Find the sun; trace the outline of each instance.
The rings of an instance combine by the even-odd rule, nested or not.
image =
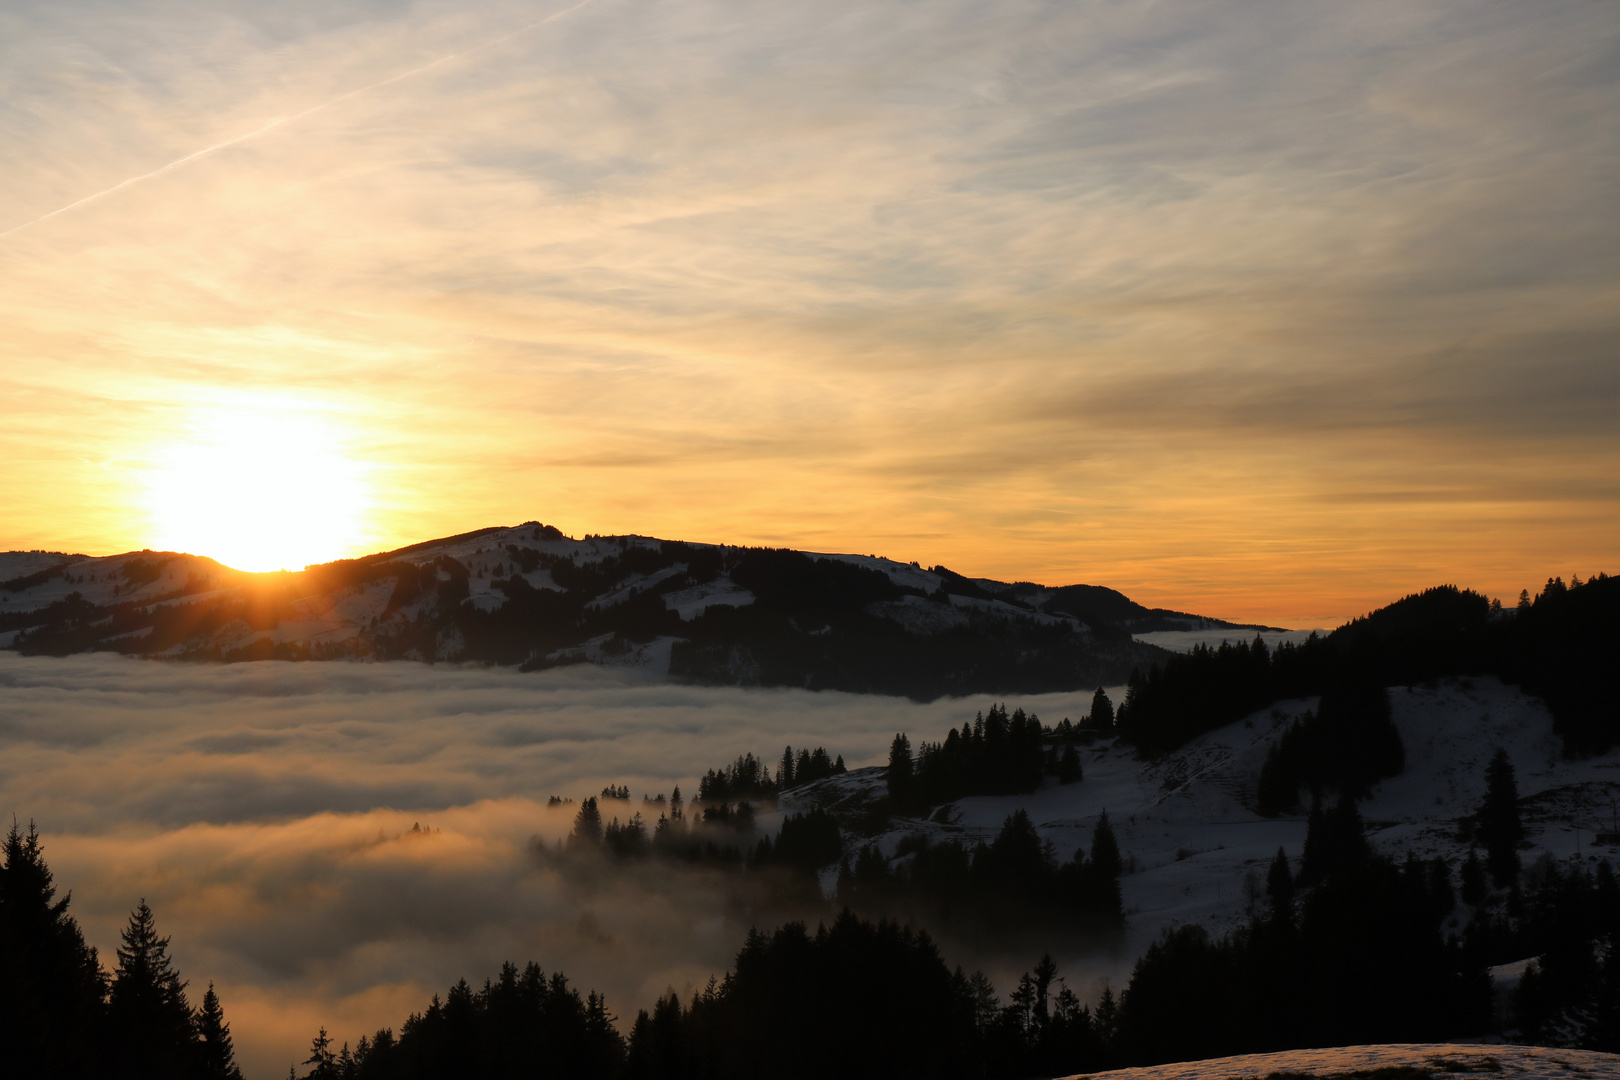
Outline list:
[[[183,438],[153,451],[147,501],[156,548],[209,556],[233,568],[252,571],[293,569],[354,554],[362,538],[369,492],[365,466],[347,454],[348,433],[321,410],[297,403],[270,401],[203,406],[194,411]]]

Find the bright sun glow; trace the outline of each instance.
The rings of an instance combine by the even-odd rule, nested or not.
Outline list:
[[[249,406],[227,405],[203,408],[194,415],[186,440],[159,449],[154,455],[148,503],[156,533],[154,547],[209,556],[238,569],[254,571],[292,569],[353,554],[361,539],[367,493],[364,466],[346,456],[344,432],[314,409],[255,403]]]

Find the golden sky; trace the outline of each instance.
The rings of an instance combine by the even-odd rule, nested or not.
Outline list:
[[[1620,26],[1611,3],[926,2],[909,4],[590,0],[586,4],[110,1],[0,6],[0,546],[108,553],[147,546],[188,549],[254,568],[351,555],[492,524],[538,519],[565,529],[874,553],[1008,579],[1109,584],[1146,603],[1292,626],[1325,625],[1442,580],[1509,597],[1551,575],[1620,569]]]

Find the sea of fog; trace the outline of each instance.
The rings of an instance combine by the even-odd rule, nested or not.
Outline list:
[[[630,1017],[669,987],[686,992],[725,970],[749,927],[726,914],[722,890],[648,866],[594,890],[563,878],[530,853],[535,837],[555,842],[570,826],[573,809],[547,810],[549,795],[582,798],[610,783],[630,785],[636,809],[643,793],[696,792],[696,777],[750,749],[774,762],[784,746],[825,746],[853,767],[883,763],[895,731],[932,740],[990,705],[990,697],[927,702],[836,693],[647,684],[588,667],[539,674],[406,663],[180,664],[100,654],[57,659],[0,653],[0,812],[38,823],[50,865],[87,935],[108,964],[129,911],[143,897],[151,904],[196,1000],[209,980],[219,989],[249,1080],[282,1076],[323,1024],[341,1041],[399,1022],[460,977],[478,985],[507,959],[566,972],[577,986],[605,991],[615,1013]],[[1086,712],[1089,693],[1017,698],[1049,723]]]

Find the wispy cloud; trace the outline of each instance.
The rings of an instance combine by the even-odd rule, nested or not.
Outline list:
[[[163,431],[194,387],[291,388],[352,405],[390,479],[377,530],[402,542],[503,519],[730,540],[822,538],[1014,577],[1100,581],[1161,602],[1279,620],[1348,613],[1444,573],[1500,592],[1609,554],[1616,505],[1601,483],[1565,488],[1568,512],[1546,517],[1521,499],[1523,463],[1560,476],[1620,453],[1613,363],[1620,33],[1603,2],[1311,5],[1256,3],[769,4],[601,1],[458,62],[432,65],[548,14],[529,4],[423,2],[405,6],[144,3],[61,10],[12,4],[4,14],[0,230],[290,115],[289,123],[0,240],[6,458],[7,543],[107,549],[141,544],[117,469],[85,469]],[[1264,558],[1276,532],[1334,556],[1297,579]],[[1459,516],[1452,501],[1367,501],[1366,490],[1443,491],[1477,491],[1477,512]],[[1054,498],[1095,518],[1086,532],[1045,527]],[[960,510],[927,496],[970,494]]]

